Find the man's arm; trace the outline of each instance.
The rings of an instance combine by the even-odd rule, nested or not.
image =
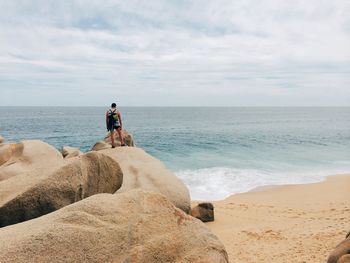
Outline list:
[[[106,113],[106,127],[109,132],[108,121],[108,110]]]
[[[122,129],[122,120],[120,112],[118,112],[118,117],[121,129]]]

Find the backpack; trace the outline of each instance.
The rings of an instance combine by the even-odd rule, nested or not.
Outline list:
[[[113,124],[117,122],[118,122],[118,118],[117,114],[118,110],[116,108],[113,112],[110,108],[107,113],[108,118],[108,122],[109,126],[115,125]]]

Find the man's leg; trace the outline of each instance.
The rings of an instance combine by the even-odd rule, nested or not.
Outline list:
[[[124,144],[124,143],[121,132],[121,129],[120,126],[117,130],[119,137],[120,143],[121,141],[121,146],[125,145]]]
[[[116,147],[115,146],[114,133],[114,129],[111,129],[110,133],[111,139],[112,148]]]

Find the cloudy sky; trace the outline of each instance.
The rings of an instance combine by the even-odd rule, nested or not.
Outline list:
[[[0,0],[0,106],[15,105],[44,105],[103,106],[115,101],[124,106],[288,106],[350,105],[350,0],[284,0],[195,0],[191,1],[169,0],[136,1],[98,0]]]

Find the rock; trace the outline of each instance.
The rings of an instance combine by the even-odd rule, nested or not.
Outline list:
[[[105,149],[111,148],[112,144],[111,143],[110,135],[108,132],[103,141],[101,141],[97,142],[92,148],[91,150],[93,151],[97,151]],[[131,147],[135,146],[134,141],[132,135],[127,132],[127,131],[123,129],[122,131],[122,135],[125,143],[127,146]],[[115,145],[116,147],[120,147],[121,146],[119,138],[117,132],[115,135]]]
[[[214,221],[214,208],[212,203],[201,203],[191,209],[191,213],[190,214],[194,217],[201,220],[203,222],[207,222]]]
[[[108,149],[100,151],[100,152],[109,156],[119,163],[123,173],[123,185],[117,192],[125,192],[134,189],[141,189],[149,191],[158,192],[164,195],[177,207],[188,213],[190,209],[190,197],[188,189],[183,182],[164,166],[164,164],[160,161],[151,156],[141,149],[136,147],[120,147],[113,149]]]
[[[39,218],[0,229],[1,240],[0,245],[0,262],[87,262],[133,262],[144,263],[161,262],[224,263],[228,262],[228,257],[224,247],[215,235],[202,223],[176,208],[163,196],[159,194],[140,190],[135,190],[119,194],[98,194]]]
[[[4,164],[9,161],[12,157],[16,157],[22,153],[23,149],[23,144],[19,143],[15,144],[1,144],[0,147],[0,166]]]
[[[350,263],[350,254],[346,254],[342,256],[338,259],[337,263]]]
[[[5,139],[3,139],[5,138],[0,135],[0,144],[4,142]]]
[[[111,145],[103,141],[101,141],[97,142],[92,148],[91,151],[98,151],[106,149],[110,149],[111,147]]]
[[[33,174],[32,179],[40,179],[42,175],[54,170],[62,164],[63,159],[61,153],[52,146],[39,140],[27,140],[19,143],[3,144],[0,145],[0,181],[16,176],[21,176],[13,180],[16,182],[16,188],[18,187],[21,181],[25,187],[30,182],[26,182],[27,174]],[[0,201],[1,199],[1,190],[0,192]],[[11,190],[17,191],[15,188]]]
[[[346,235],[346,239],[339,243],[334,250],[330,255],[328,259],[327,263],[350,263],[350,232]]]
[[[62,154],[64,158],[70,158],[79,156],[83,154],[78,148],[71,147],[67,146],[64,146],[62,150]]]
[[[124,141],[126,145],[130,147],[134,147],[134,141],[132,135],[128,133],[124,128],[122,131],[122,136]],[[115,146],[120,146],[120,143],[118,134],[116,132],[115,137]],[[105,137],[104,141],[109,144],[111,145],[111,141],[109,133],[105,136]]]
[[[114,193],[122,185],[122,173],[118,164],[111,158],[100,153],[92,152],[75,158],[72,158],[65,162],[61,160],[61,167],[50,173],[43,173],[39,175],[34,171],[30,171],[10,178],[6,180],[0,181],[0,227],[21,222],[44,215],[70,204],[97,193]]]

